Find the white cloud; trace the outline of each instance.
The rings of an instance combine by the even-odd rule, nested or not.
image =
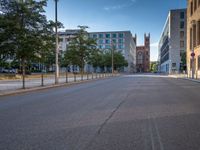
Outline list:
[[[128,7],[132,6],[134,2],[135,4],[136,0],[130,0],[130,2],[125,4],[121,4],[112,6],[105,6],[103,9],[107,11],[116,10],[122,9]]]

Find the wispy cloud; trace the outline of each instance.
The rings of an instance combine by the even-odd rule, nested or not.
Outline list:
[[[136,1],[137,0],[130,0],[130,2],[125,4],[121,4],[110,6],[105,6],[103,9],[107,11],[115,10],[119,10],[124,8],[132,6]]]

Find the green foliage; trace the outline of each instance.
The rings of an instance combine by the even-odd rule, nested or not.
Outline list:
[[[82,73],[83,71],[84,65],[91,60],[91,56],[95,49],[96,45],[96,41],[88,36],[88,34],[86,30],[87,27],[85,26],[78,26],[80,29],[77,35],[71,41],[64,55],[64,59],[63,61],[68,67],[69,63],[71,65],[79,66],[81,70]]]
[[[44,8],[47,4],[47,0],[38,1],[36,0],[17,0],[19,1],[13,0],[0,0],[1,7],[0,20],[0,55],[2,59],[1,63],[12,57],[14,66],[18,67],[20,65],[24,68],[32,63],[41,63],[47,66],[53,65],[55,61],[55,34],[53,30],[55,27],[55,22],[51,21],[47,21],[46,17],[44,14],[45,11]],[[58,28],[63,27],[63,25],[58,21]],[[15,65],[17,61],[18,65]]]
[[[151,69],[151,72],[157,72],[158,70],[158,63],[156,62],[151,62],[151,67],[150,65]]]

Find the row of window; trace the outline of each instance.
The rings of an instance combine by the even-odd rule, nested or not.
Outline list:
[[[200,44],[200,20],[198,21],[195,22],[197,23],[194,23],[190,29],[190,48],[191,50],[197,46],[199,46]]]
[[[101,49],[110,49],[111,47],[111,45],[99,45],[98,48]],[[118,45],[114,45],[112,46],[116,49],[124,49],[124,45],[122,44]]]
[[[200,0],[192,0],[190,4],[190,13],[191,17],[193,14],[197,9],[197,7],[200,7]]]
[[[91,34],[91,37],[96,39],[99,38],[124,38],[124,33],[111,33],[113,34],[109,33],[104,33],[106,34],[101,33],[99,34]]]
[[[98,39],[98,44],[109,44],[114,43],[112,44],[118,43],[122,44],[124,41],[124,39],[117,39],[119,40],[115,39],[111,39],[113,40],[107,39],[105,40],[101,39],[99,41]]]

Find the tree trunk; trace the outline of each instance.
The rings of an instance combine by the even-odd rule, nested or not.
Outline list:
[[[68,66],[66,69],[66,83],[68,83]]]
[[[41,86],[44,86],[44,74],[42,70],[41,77]]]
[[[74,72],[74,82],[76,82],[76,74]]]
[[[26,75],[25,70],[26,72],[25,60],[22,60],[22,88],[25,89],[25,73]]]
[[[81,81],[83,81],[83,77],[84,69],[84,61],[82,59],[81,70]]]

